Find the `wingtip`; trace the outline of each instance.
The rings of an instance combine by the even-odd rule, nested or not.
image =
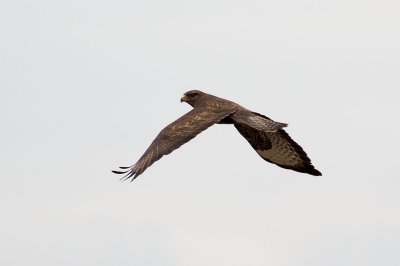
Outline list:
[[[131,179],[131,183],[137,176],[136,170],[135,172],[132,168],[128,168],[130,169],[126,171],[112,171],[113,173],[120,174],[125,174],[120,178],[120,182],[121,181],[123,182],[128,180]]]
[[[315,176],[322,176],[322,173],[316,169],[314,168],[313,170],[308,173]]]
[[[118,174],[124,174],[128,172],[126,171],[118,171],[112,170],[113,173]]]
[[[124,171],[116,170],[111,170],[112,173],[117,174],[124,175],[119,179],[123,182],[128,180],[131,179],[130,182],[131,182],[135,179],[136,179],[139,174],[140,176],[140,172],[138,175],[138,171],[133,168],[135,167],[131,166],[127,166],[129,167],[118,167]]]

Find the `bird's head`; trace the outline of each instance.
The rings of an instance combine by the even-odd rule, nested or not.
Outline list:
[[[180,101],[182,102],[186,102],[187,103],[193,107],[197,104],[202,97],[203,96],[206,94],[198,90],[191,90],[183,94]]]

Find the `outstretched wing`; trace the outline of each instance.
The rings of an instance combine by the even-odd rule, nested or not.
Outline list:
[[[278,129],[274,132],[268,131],[262,131],[243,123],[235,123],[234,125],[239,132],[250,144],[259,155],[265,160],[284,168],[317,176],[322,175],[319,171],[315,169],[305,151],[294,141],[290,137],[283,129]]]
[[[112,171],[117,174],[127,174],[121,179],[126,180],[132,177],[132,181],[156,161],[160,159],[161,157],[170,153],[181,146],[212,125],[218,122],[225,117],[233,113],[233,110],[229,108],[219,108],[213,109],[205,107],[201,108],[195,108],[172,123],[163,129],[154,140],[142,156],[133,166],[127,167],[119,167],[125,171]]]

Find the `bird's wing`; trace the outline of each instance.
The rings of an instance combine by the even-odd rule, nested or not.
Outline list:
[[[117,174],[126,174],[123,178],[125,180],[130,178],[134,179],[141,174],[156,161],[160,159],[161,157],[170,153],[184,144],[209,127],[218,122],[225,117],[228,116],[234,112],[231,108],[215,108],[203,107],[201,108],[195,108],[172,123],[163,129],[154,140],[142,156],[133,166],[120,168],[124,171],[112,171]]]
[[[318,176],[322,174],[319,171],[315,169],[305,151],[294,141],[291,138],[283,129],[278,129],[275,131],[263,131],[253,127],[248,124],[240,123],[235,123],[234,125],[239,132],[250,144],[259,155],[265,160],[284,168],[300,172]],[[268,119],[267,117],[263,116],[263,117]]]

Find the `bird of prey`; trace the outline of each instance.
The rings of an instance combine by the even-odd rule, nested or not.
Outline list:
[[[294,141],[290,137],[283,129],[287,124],[274,121],[266,116],[251,111],[234,102],[208,94],[198,90],[192,90],[185,93],[182,97],[180,102],[186,102],[194,108],[181,117],[164,128],[153,141],[145,152],[134,165],[127,167],[123,167],[118,171],[111,171],[117,174],[125,174],[120,180],[126,180],[131,178],[131,182],[146,170],[151,165],[165,155],[169,154],[173,151],[192,139],[207,128],[215,124],[233,124],[238,131],[249,143],[261,158],[280,167],[317,176],[322,175],[312,164],[310,159],[301,147]]]

